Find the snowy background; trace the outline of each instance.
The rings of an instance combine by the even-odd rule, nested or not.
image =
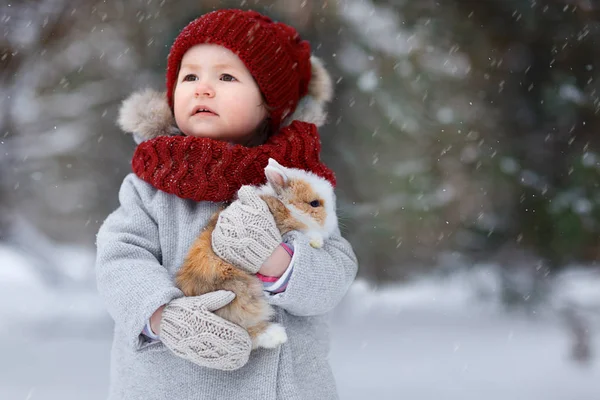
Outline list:
[[[119,103],[133,91],[148,87],[162,89],[168,48],[181,28],[194,17],[218,7],[250,7],[295,26],[326,65],[336,84],[327,125],[321,130],[324,161],[337,172],[340,222],[343,234],[352,243],[360,261],[359,278],[333,316],[332,361],[342,399],[600,400],[600,65],[600,4],[592,0],[202,0],[5,0],[0,3],[0,399],[103,399],[107,392],[111,321],[97,295],[93,271],[95,234],[106,215],[117,206],[117,190],[129,167],[135,143],[115,126]]]
[[[499,297],[501,281],[494,265],[479,265],[471,271],[454,272],[448,275],[417,279],[409,283],[382,286],[376,289],[361,279],[356,282],[343,302],[332,316],[333,338],[331,360],[342,400],[390,399],[533,400],[597,400],[599,396],[600,363],[595,354],[600,346],[600,273],[574,267],[556,278],[547,302],[526,311],[521,309],[507,312]],[[11,247],[0,246],[0,263],[3,267],[0,278],[0,399],[44,399],[49,400],[104,399],[107,393],[111,327],[111,322],[95,292],[93,280],[84,272],[91,268],[93,254],[73,248],[56,248],[56,256],[65,262],[74,284],[48,289],[31,267],[33,260]]]

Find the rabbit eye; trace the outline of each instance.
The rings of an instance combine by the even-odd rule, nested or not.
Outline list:
[[[320,206],[321,204],[319,200],[314,200],[309,203],[311,207],[315,207],[315,208]]]

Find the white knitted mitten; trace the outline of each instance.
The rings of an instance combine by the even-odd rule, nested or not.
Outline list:
[[[218,256],[242,269],[251,273],[256,273],[264,262],[281,242],[282,238],[274,219],[267,205],[257,194],[255,189],[251,186],[242,186],[238,192],[238,199],[220,213],[215,229],[212,234],[212,248]]]
[[[184,297],[173,300],[164,308],[160,328],[160,338],[167,348],[177,355],[200,366],[228,371],[237,369],[245,365],[249,358],[252,345],[251,340],[246,330],[216,315],[211,312],[224,306],[232,301],[236,295],[229,291],[220,290],[200,296]]]

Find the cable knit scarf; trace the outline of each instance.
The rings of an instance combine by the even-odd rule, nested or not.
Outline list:
[[[143,142],[137,146],[132,159],[132,167],[135,174],[140,178],[160,190],[185,199],[219,202],[233,200],[239,188],[244,185],[259,185],[267,182],[263,171],[271,157],[284,166],[308,170],[328,180],[335,186],[335,175],[320,160],[321,144],[316,125],[310,123],[295,121],[275,134],[265,144],[255,147],[246,147],[206,138],[199,138],[188,136],[159,136]]]

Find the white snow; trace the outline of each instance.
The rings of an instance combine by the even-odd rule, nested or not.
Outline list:
[[[575,86],[571,84],[564,84],[559,87],[559,96],[564,99],[580,105],[585,103],[587,99],[585,94],[581,90]]]
[[[514,174],[518,171],[520,167],[518,163],[515,159],[508,157],[503,157],[500,163],[500,167],[502,171],[508,174]]]
[[[401,28],[402,23],[401,18],[398,13],[388,7],[378,6],[371,1],[359,0],[361,1],[351,0],[343,3],[339,10],[340,16],[368,42],[370,48],[378,50],[390,56],[402,58],[412,53],[413,51],[422,47],[422,39],[409,31]]]
[[[600,344],[600,271],[573,267],[553,280],[553,295],[533,318],[522,312],[505,312],[498,299],[502,284],[494,265],[481,265],[441,276],[415,279],[410,283],[377,287],[358,279],[332,317],[332,349],[330,358],[342,400],[384,399],[537,400],[595,400],[600,398],[600,363],[594,353]],[[27,256],[5,244],[0,249],[0,365],[0,399],[95,400],[105,399],[108,382],[111,323],[90,281],[93,259],[91,251],[75,248],[57,248],[55,258],[63,260],[72,284],[51,288],[38,277]],[[587,363],[576,363],[570,356],[572,338],[558,312],[565,305],[579,309],[587,320],[593,358]]]
[[[377,88],[379,79],[375,71],[369,70],[362,73],[358,79],[357,84],[361,91],[366,92],[373,92]]]

